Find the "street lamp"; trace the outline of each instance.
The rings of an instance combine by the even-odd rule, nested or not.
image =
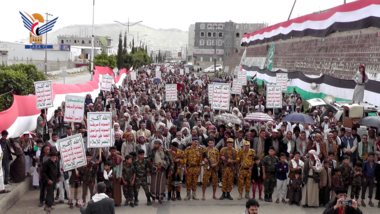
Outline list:
[[[127,30],[128,28],[127,33],[129,33],[129,27],[132,26],[133,26],[139,23],[143,22],[144,21],[139,21],[132,24],[129,24],[129,16],[128,18],[128,24],[125,24],[119,21],[114,20],[114,22],[116,22],[123,25],[128,27]]]
[[[47,73],[47,37],[48,33],[46,31],[46,39],[45,54],[45,76]],[[48,23],[48,16],[53,16],[52,14],[46,13],[45,12],[46,16],[46,23]]]

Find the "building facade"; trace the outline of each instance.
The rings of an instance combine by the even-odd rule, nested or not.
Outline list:
[[[70,35],[60,35],[58,36],[57,37],[57,43],[61,45],[70,45],[76,47],[83,47],[84,50],[92,47],[91,40],[91,36],[85,37]],[[113,54],[112,39],[113,38],[106,36],[108,37],[95,36],[94,41],[94,48],[97,49],[103,50],[109,55]],[[101,51],[98,52],[101,53]]]
[[[199,64],[203,68],[214,64],[215,57],[218,64],[222,64],[235,52],[239,50],[240,46],[240,42],[244,34],[260,29],[268,25],[265,23],[243,24],[235,23],[231,21],[226,22],[199,22],[195,23],[195,29],[190,26],[189,31],[189,48],[192,52],[193,60],[195,65]],[[193,29],[194,30],[193,39],[191,36]],[[190,48],[190,44],[193,44],[193,49]],[[189,50],[189,56],[191,53]]]

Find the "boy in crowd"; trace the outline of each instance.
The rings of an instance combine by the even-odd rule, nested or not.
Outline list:
[[[338,167],[334,169],[334,175],[332,176],[331,183],[331,201],[334,201],[336,197],[335,188],[339,186],[341,186],[340,177],[341,173],[341,169],[342,168]]]
[[[123,193],[126,200],[124,206],[128,206],[128,202],[132,208],[133,206],[134,208],[133,195],[134,191],[133,190],[135,180],[136,172],[136,171],[133,165],[132,164],[132,156],[130,155],[126,155],[124,164],[123,165],[122,175],[121,179],[123,183]]]
[[[302,172],[302,170],[296,170],[295,175],[289,182],[289,197],[288,195],[290,205],[294,203],[298,206],[300,206],[300,202],[302,198],[302,189],[301,191],[303,181],[302,180],[301,176]]]
[[[343,158],[343,162],[340,167],[341,167],[342,172],[341,175],[341,186],[343,186],[347,189],[350,184],[351,180],[350,181],[352,168],[350,165],[350,157],[346,155],[344,155]]]
[[[112,198],[113,188],[112,190],[112,185],[114,177],[113,176],[113,170],[111,168],[112,163],[110,161],[106,161],[104,165],[104,172],[103,174],[104,182],[106,186],[106,195],[107,195],[111,198]]]
[[[139,149],[141,150],[138,150],[138,159],[132,163],[136,171],[136,175],[134,187],[134,195],[135,197],[134,206],[138,206],[138,194],[141,186],[143,187],[145,194],[147,198],[147,205],[150,206],[151,204],[149,187],[147,181],[147,177],[150,176],[150,172],[151,168],[150,167],[148,159],[144,159],[145,152],[143,149]]]
[[[361,188],[362,182],[362,177],[363,179],[362,172],[362,162],[358,161],[359,162],[356,162],[355,166],[351,173],[352,184],[351,191],[351,199],[355,199],[358,201]]]
[[[260,158],[255,156],[254,161],[255,162],[252,168],[252,175],[251,175],[253,186],[252,185],[253,198],[255,198],[256,187],[257,188],[258,186],[259,194],[259,200],[262,201],[263,201],[262,195],[263,177],[263,170],[260,162]]]
[[[329,167],[330,163],[331,162],[327,159],[324,160],[323,168],[320,174],[319,193],[319,202],[320,206],[327,206],[327,205],[329,201],[331,184],[331,174],[332,170]]]
[[[364,162],[363,171],[363,183],[361,199],[361,203],[364,208],[366,205],[364,202],[367,186],[369,187],[369,197],[368,195],[369,201],[369,206],[373,207],[374,205],[371,199],[372,199],[372,196],[375,183],[374,185],[374,183],[376,178],[375,173],[376,168],[378,164],[374,161],[375,155],[375,153],[374,152],[370,152],[368,155],[368,160]]]
[[[275,153],[275,148],[270,146],[269,151],[269,155],[265,156],[263,160],[262,161],[263,174],[264,184],[265,190],[264,188],[265,197],[264,201],[268,202],[272,202],[272,195],[274,191],[274,188],[276,184],[277,173],[276,168],[277,164],[279,161],[278,157],[274,155]]]
[[[276,203],[280,203],[280,197],[282,198],[282,202],[286,204],[287,203],[285,199],[287,186],[287,176],[286,176],[289,171],[289,167],[288,163],[285,162],[286,156],[284,153],[281,153],[280,156],[280,162],[278,162],[276,166],[277,176],[277,198]]]
[[[83,180],[83,186],[82,199],[84,204],[86,204],[87,193],[87,189],[89,189],[90,193],[90,200],[94,194],[93,190],[94,190],[95,179],[97,167],[97,163],[91,160],[93,157],[93,156],[88,150],[86,153],[87,165],[80,168],[79,171],[80,174]]]

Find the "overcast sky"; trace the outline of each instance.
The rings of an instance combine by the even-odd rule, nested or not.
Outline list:
[[[281,22],[286,21],[292,7],[294,0],[240,0],[236,1],[220,0],[193,0],[189,1],[167,0],[96,0],[95,5],[95,24],[100,24],[111,23],[115,20],[123,22],[127,22],[129,16],[130,22],[143,21],[143,25],[154,28],[176,28],[181,30],[188,31],[189,25],[198,22],[223,22],[231,20],[237,23],[249,23],[266,22],[270,24],[275,24]],[[19,12],[38,13],[46,17],[45,12],[53,14],[53,18],[59,17],[53,31],[69,25],[80,24],[92,24],[92,0],[16,0],[8,1],[2,0],[2,4],[0,7],[0,17],[2,21],[0,37],[0,41],[14,41],[28,37],[28,32],[24,27]],[[295,7],[291,19],[317,11],[331,8],[343,4],[344,0],[298,0]],[[347,0],[347,3],[355,1],[353,0]]]

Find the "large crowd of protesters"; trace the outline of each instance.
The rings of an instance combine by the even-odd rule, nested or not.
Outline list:
[[[86,96],[84,120],[82,123],[69,123],[64,120],[65,102],[56,109],[52,118],[48,121],[46,110],[42,110],[36,122],[37,127],[35,132],[26,132],[18,139],[9,139],[7,131],[2,131],[1,148],[0,193],[7,193],[5,186],[24,181],[26,176],[32,176],[33,191],[39,189],[40,195],[38,205],[50,212],[52,205],[67,203],[70,208],[83,206],[89,198],[98,201],[104,198],[113,198],[115,206],[138,206],[141,186],[147,199],[147,205],[179,200],[206,200],[206,188],[213,188],[212,198],[216,200],[250,199],[308,207],[326,207],[325,213],[343,213],[362,213],[358,207],[367,205],[364,200],[368,197],[368,205],[374,207],[373,199],[380,200],[380,135],[375,127],[368,127],[368,134],[359,135],[356,128],[345,128],[330,111],[324,118],[319,117],[327,109],[318,107],[306,108],[303,99],[295,90],[292,94],[283,94],[283,108],[274,110],[266,108],[266,85],[250,81],[243,88],[240,95],[231,95],[228,110],[213,110],[209,101],[208,84],[213,81],[209,76],[193,72],[180,74],[181,65],[160,66],[162,78],[158,80],[154,78],[155,64],[138,69],[137,81],[127,76],[120,87],[113,86],[111,91],[101,91],[97,97]],[[61,159],[57,143],[59,139],[80,133],[87,143],[87,112],[104,112],[112,112],[112,147],[98,148],[86,148],[87,166],[64,172],[60,164]],[[294,123],[282,121],[283,117],[293,113],[304,113],[313,118],[314,123]],[[165,84],[178,84],[178,100],[169,102],[165,101]],[[245,116],[259,111],[269,116],[274,120],[266,122],[244,121]],[[227,112],[240,119],[240,123],[222,120],[218,116]],[[102,182],[106,185],[105,194],[95,194],[96,184]],[[349,191],[352,204],[346,208],[342,204]],[[232,80],[233,76],[223,76],[222,81],[229,84]],[[238,188],[238,195],[231,195],[232,188]],[[186,188],[186,195],[181,195],[181,188]],[[197,192],[198,185],[202,188],[202,192]]]

